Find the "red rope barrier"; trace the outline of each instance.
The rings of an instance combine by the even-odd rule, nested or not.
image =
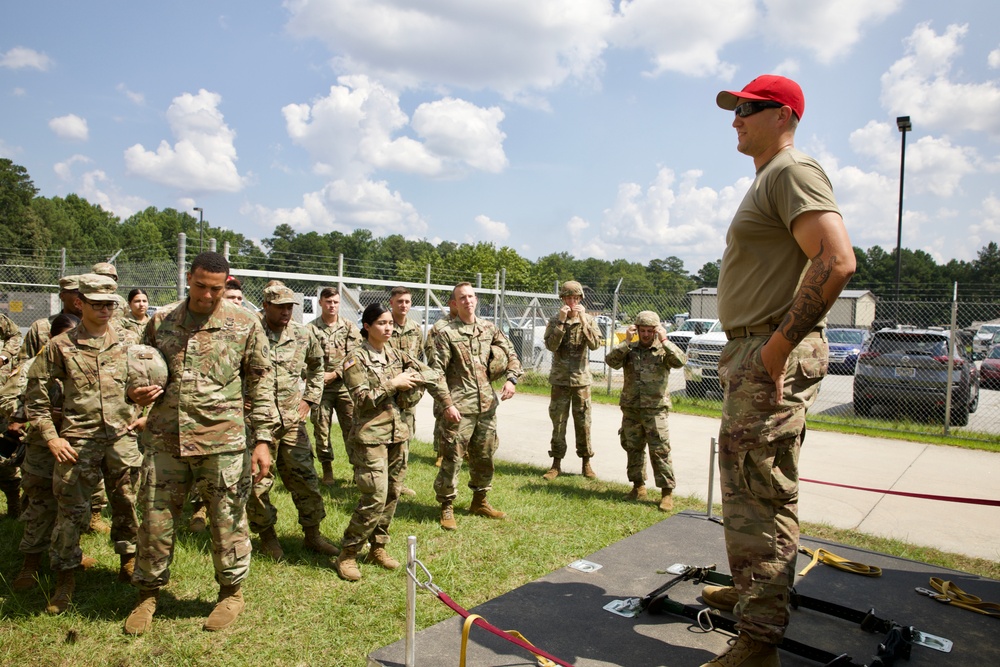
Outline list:
[[[835,483],[803,478],[800,478],[799,482],[805,482],[863,491],[873,492],[888,495],[893,495],[949,502],[993,506],[1000,506],[1000,500],[996,500],[972,498],[956,497],[878,489]]]
[[[546,652],[503,631],[481,618],[473,620],[473,624],[526,650],[535,655],[541,656],[563,667],[573,667],[573,666]],[[470,613],[451,599],[448,595],[443,592],[438,592],[437,597],[447,606],[464,618],[468,618]]]

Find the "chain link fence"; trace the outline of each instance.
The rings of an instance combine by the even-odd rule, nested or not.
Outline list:
[[[846,291],[829,316],[830,369],[811,412],[812,419],[851,426],[992,441],[1000,441],[1000,303],[962,300],[958,285],[952,299],[936,301],[893,301],[864,290]],[[317,265],[314,273],[265,271],[241,265],[238,257],[231,272],[241,280],[248,308],[255,309],[261,302],[265,284],[276,278],[306,298],[294,317],[305,323],[319,316],[318,295],[325,286],[341,287],[341,313],[358,323],[365,307],[377,301],[387,305],[390,289],[401,284],[411,289],[413,305],[410,317],[426,328],[447,315],[450,291],[457,282],[468,281],[478,290],[478,316],[492,320],[509,337],[526,370],[547,378],[553,356],[544,346],[544,328],[562,305],[554,289],[550,294],[506,289],[504,274],[461,276],[440,267],[427,267],[425,282],[401,282],[390,277],[362,278],[351,275],[353,262],[341,260],[334,266]],[[675,403],[719,404],[722,399],[716,366],[726,339],[716,320],[715,289],[704,288],[681,295],[661,295],[620,290],[600,293],[585,287],[583,305],[597,320],[603,345],[589,354],[596,385],[611,392],[621,388],[623,376],[604,365],[605,354],[624,339],[625,330],[641,309],[657,312],[671,340],[688,353],[688,365],[671,373],[669,388]],[[89,271],[92,265],[108,257],[70,257],[59,251],[30,257],[0,253],[0,311],[10,316],[24,331],[35,320],[59,312],[58,277]],[[174,302],[184,293],[185,265],[182,239],[179,249],[180,262],[117,260],[121,294],[139,286],[147,291],[152,307]]]

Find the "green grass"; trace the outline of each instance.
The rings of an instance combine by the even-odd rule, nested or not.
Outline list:
[[[363,579],[355,584],[339,580],[327,559],[303,550],[292,500],[279,482],[271,492],[279,513],[278,532],[287,560],[278,564],[255,554],[245,589],[247,609],[228,631],[212,634],[201,631],[202,620],[211,610],[216,596],[208,535],[180,531],[169,585],[163,590],[152,630],[140,639],[123,636],[122,623],[137,599],[135,589],[116,581],[117,561],[106,536],[84,535],[83,550],[99,559],[101,567],[78,575],[74,603],[62,617],[45,616],[46,592],[53,590],[53,577],[46,571],[41,588],[14,596],[8,586],[21,561],[17,548],[21,525],[9,520],[0,521],[0,665],[145,667],[199,665],[364,665],[367,654],[404,637],[406,575],[362,564]],[[438,527],[438,510],[431,489],[436,470],[429,444],[417,443],[411,455],[407,483],[420,495],[402,500],[391,529],[390,553],[403,562],[407,535],[417,536],[417,553],[441,588],[464,607],[471,608],[644,529],[665,518],[656,508],[657,494],[643,504],[623,502],[626,486],[566,475],[550,483],[540,480],[540,468],[499,462],[491,502],[511,516],[501,523],[467,515],[471,493],[462,474],[457,505],[458,531],[449,534]],[[822,526],[806,525],[803,533],[1000,579],[998,563],[954,555]],[[323,533],[338,543],[357,500],[341,445],[336,444],[335,474],[342,484],[322,491],[328,499]],[[420,592],[417,607],[419,629],[449,618],[453,613],[427,593]],[[704,502],[691,498],[677,498],[676,510],[704,511]]]

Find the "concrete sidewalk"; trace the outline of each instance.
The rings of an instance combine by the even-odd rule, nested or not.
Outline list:
[[[800,456],[800,476],[805,479],[877,489],[955,497],[1000,500],[1000,454],[878,438],[809,431]],[[1000,560],[1000,507],[918,499],[802,482],[800,486],[800,520],[826,524],[990,560]],[[552,460],[547,455],[552,428],[548,413],[548,397],[519,394],[498,408],[499,459],[547,468]],[[678,494],[708,497],[711,439],[718,436],[719,420],[672,413],[670,419],[672,454]],[[594,403],[592,413],[593,466],[600,479],[629,484],[625,474],[626,458],[618,437],[621,415],[619,407]],[[417,439],[432,441],[432,401],[425,397],[417,407]],[[567,455],[562,468],[579,475],[579,460],[575,454],[571,425]],[[716,472],[714,502],[720,503]],[[647,468],[648,481],[652,482],[651,468]]]

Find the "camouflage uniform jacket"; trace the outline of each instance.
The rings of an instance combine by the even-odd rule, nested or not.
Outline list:
[[[506,337],[488,320],[478,318],[471,324],[465,323],[458,316],[446,323],[434,337],[434,354],[429,365],[444,374],[453,403],[462,414],[481,414],[493,408],[498,399],[488,378],[488,363],[491,345],[498,345],[508,355],[507,378],[517,380],[523,372],[516,354]]]
[[[13,364],[17,360],[19,351],[22,343],[22,336],[18,327],[9,317],[0,313],[0,339],[3,343],[0,353],[7,358],[7,364]]]
[[[326,324],[321,317],[317,317],[309,324],[320,343],[324,353],[324,372],[337,372],[339,376],[326,386],[342,380],[343,376],[343,363],[348,354],[361,344],[362,338],[356,325],[342,315],[338,315],[338,320],[331,325]]]
[[[123,316],[118,320],[119,324],[125,329],[133,331],[138,334],[140,338],[143,336],[145,328],[149,320],[148,316],[144,322],[140,322],[134,318],[130,313],[129,315]]]
[[[424,341],[420,326],[411,319],[407,318],[402,326],[394,325],[391,336],[387,344],[397,350],[405,352],[415,359],[420,359],[423,353]]]
[[[643,348],[638,341],[622,343],[607,354],[605,360],[608,366],[614,369],[624,368],[624,384],[620,397],[620,407],[625,408],[652,408],[671,407],[668,383],[670,368],[680,368],[687,362],[686,356],[676,345],[669,341],[661,343],[657,338],[649,348]]]
[[[453,319],[449,317],[437,321],[429,328],[423,347],[424,359],[428,365],[432,365],[432,360],[434,352],[434,340],[438,333]]]
[[[310,327],[291,321],[278,333],[271,330],[262,317],[262,323],[268,339],[271,359],[275,371],[273,376],[276,406],[281,425],[287,428],[299,423],[299,402],[303,400],[314,407],[321,401],[323,389],[324,355],[318,340]],[[303,389],[302,379],[306,384]]]
[[[365,342],[348,356],[344,364],[345,385],[350,392],[354,405],[354,413],[350,441],[362,444],[383,444],[401,442],[409,439],[411,435],[395,399],[398,391],[390,385],[392,379],[407,369],[414,369],[421,373],[426,381],[425,386],[436,401],[440,401],[446,409],[452,404],[448,389],[440,372],[432,369],[407,353],[385,345],[381,355]]]
[[[27,416],[46,442],[58,437],[113,439],[125,433],[137,414],[136,406],[127,401],[125,393],[127,374],[127,348],[139,340],[134,334],[109,327],[103,336],[91,336],[82,324],[48,341],[44,355],[37,358],[30,369],[25,405]],[[60,381],[63,386],[62,405],[51,405],[48,381]],[[54,422],[52,410],[62,407],[62,424],[57,428]]]
[[[155,450],[182,456],[196,456],[243,451],[246,447],[245,424],[250,422],[252,442],[271,442],[278,419],[275,408],[273,370],[267,339],[260,321],[253,313],[222,299],[213,314],[206,316],[189,316],[187,300],[157,311],[147,326],[143,342],[158,348],[164,354],[169,370],[169,378],[164,393],[151,407],[142,437],[144,445]],[[250,419],[245,419],[244,390],[250,406]]]
[[[546,327],[544,338],[546,348],[554,354],[549,377],[550,384],[560,386],[589,386],[592,382],[588,350],[596,350],[600,345],[600,333],[593,317],[585,313],[577,318],[560,323],[558,315],[551,318]]]
[[[51,322],[59,314],[36,320],[31,324],[28,331],[25,335],[19,351],[19,361],[23,362],[37,355],[48,341],[50,337]]]

